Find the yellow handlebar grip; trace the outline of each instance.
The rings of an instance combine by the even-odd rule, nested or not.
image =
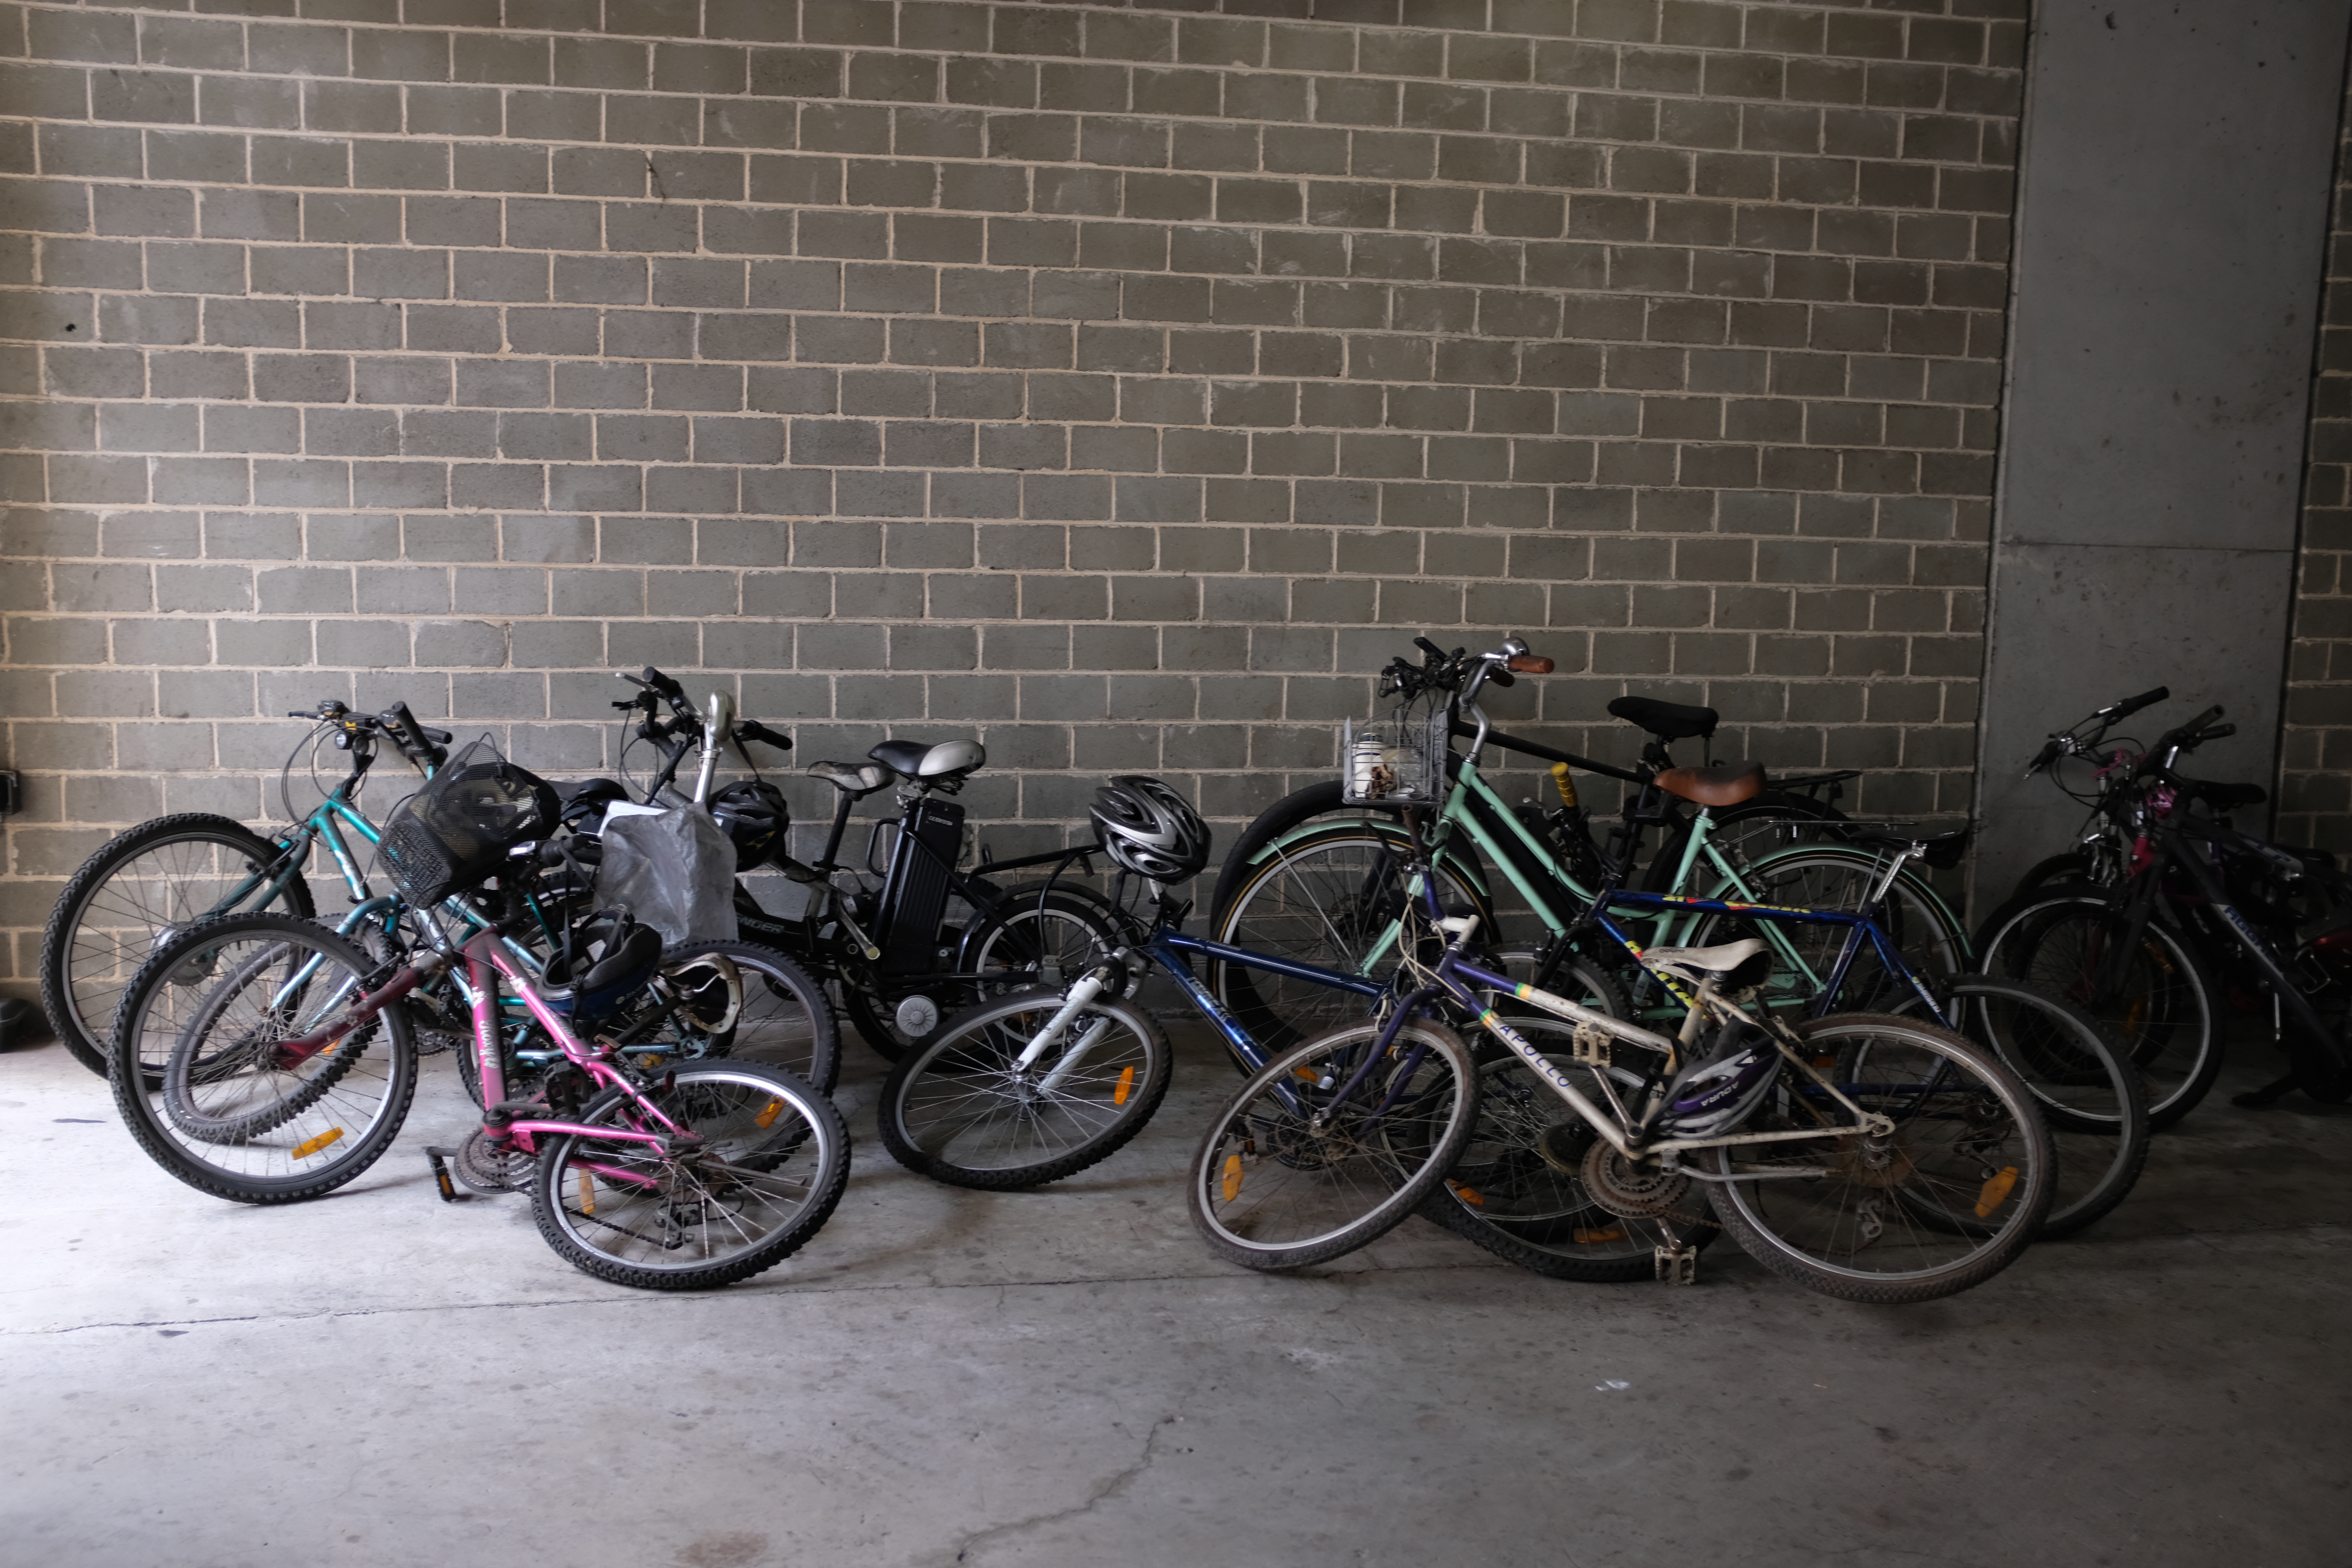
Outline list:
[[[1572,809],[1578,805],[1578,798],[1568,763],[1555,763],[1549,770],[1560,798],[1566,806]]]

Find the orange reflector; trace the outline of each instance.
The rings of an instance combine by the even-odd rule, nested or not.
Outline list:
[[[1237,1154],[1228,1155],[1223,1170],[1222,1189],[1223,1200],[1229,1204],[1235,1201],[1243,1184],[1244,1175],[1242,1157]]]
[[[334,1143],[344,1136],[344,1130],[337,1127],[297,1145],[291,1152],[291,1158],[299,1160],[310,1157]]]
[[[1122,1072],[1114,1089],[1114,1105],[1122,1107],[1131,1093],[1135,1070],[1133,1065],[1129,1065]]]
[[[1818,1071],[1826,1071],[1834,1068],[1836,1058],[1832,1055],[1821,1055],[1812,1058],[1811,1066]]]
[[[1974,1213],[1980,1218],[1988,1218],[2001,1205],[2016,1184],[2019,1173],[2015,1166],[2006,1166],[1983,1184]]]
[[[583,1167],[578,1173],[579,1205],[583,1215],[594,1215],[594,1193],[592,1173]]]
[[[1594,1245],[1624,1240],[1625,1234],[1622,1226],[1612,1226],[1601,1229],[1575,1228],[1572,1233],[1574,1242],[1579,1245]]]
[[[1319,1083],[1321,1075],[1310,1068],[1302,1067],[1294,1069],[1294,1079],[1309,1083]]]
[[[1465,1184],[1449,1181],[1447,1184],[1456,1197],[1467,1205],[1484,1207],[1486,1201],[1481,1193]]]
[[[772,1126],[783,1110],[784,1103],[780,1098],[772,1100],[754,1118],[755,1125],[763,1130]]]
[[[330,1056],[340,1047],[345,1037],[338,1037],[326,1045],[318,1054],[321,1056]]]

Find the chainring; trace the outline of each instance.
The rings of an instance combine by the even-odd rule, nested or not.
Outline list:
[[[473,1130],[455,1152],[454,1173],[461,1183],[476,1192],[529,1194],[535,1182],[537,1159],[509,1143],[503,1146],[492,1143],[482,1128]]]
[[[1596,1139],[1582,1159],[1579,1173],[1588,1194],[1598,1206],[1621,1218],[1669,1217],[1685,1200],[1692,1184],[1689,1177],[1681,1172],[1634,1164],[1607,1142]]]

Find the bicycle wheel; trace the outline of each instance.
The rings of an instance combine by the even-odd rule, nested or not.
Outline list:
[[[1707,1184],[1717,1218],[1743,1248],[1769,1269],[1818,1291],[1849,1300],[1894,1305],[1938,1299],[1974,1287],[2009,1265],[2037,1235],[2053,1194],[2054,1163],[2043,1122],[2024,1084],[1993,1055],[1957,1034],[1922,1022],[1883,1015],[1844,1014],[1808,1021],[1798,1029],[1821,1072],[1863,1109],[1892,1119],[1894,1134],[1883,1139],[1852,1133],[1716,1149],[1716,1172],[1731,1180]],[[1778,1089],[1739,1131],[1787,1131],[1847,1118],[1812,1082],[1784,1065]]]
[[[1075,1018],[1028,1069],[1017,1060],[1063,1006],[1065,992],[1040,988],[981,1004],[949,1020],[898,1064],[884,1085],[877,1110],[880,1136],[892,1156],[907,1168],[950,1184],[985,1190],[1016,1189],[1058,1180],[1101,1162],[1139,1132],[1162,1102],[1171,1077],[1171,1054],[1164,1034],[1150,1016],[1129,1003],[1102,996]]]
[[[1259,858],[1266,846],[1321,817],[1329,819],[1320,826],[1361,826],[1377,821],[1395,825],[1400,813],[1392,809],[1346,804],[1342,784],[1336,778],[1327,778],[1302,788],[1265,808],[1235,837],[1223,862],[1208,904],[1212,925],[1221,924],[1231,900],[1234,888]]]
[[[1885,858],[1865,851],[1831,847],[1806,847],[1769,855],[1756,861],[1744,874],[1756,903],[1789,908],[1839,911],[1857,910],[1885,873]],[[1889,886],[1878,924],[1913,969],[1930,975],[1957,974],[1971,968],[1967,933],[1939,897],[1906,868]],[[1710,916],[1696,927],[1690,944],[1703,946],[1753,937],[1784,937],[1817,982],[1827,980],[1849,931],[1846,926],[1755,920],[1733,915]],[[1858,952],[1835,1001],[1840,1011],[1887,1010],[1915,994],[1908,982],[1890,971],[1866,941]],[[1774,946],[1775,967],[1765,994],[1769,1001],[1811,1003],[1815,990],[1804,973],[1792,971]],[[1746,900],[1736,883],[1719,882],[1708,897]]]
[[[1964,975],[1945,986],[1958,1031],[1992,1052],[2017,1074],[2033,1098],[2049,1131],[2056,1166],[2054,1195],[2039,1234],[2044,1239],[2072,1235],[2111,1212],[2127,1195],[2143,1170],[2151,1142],[2145,1089],[2138,1076],[2083,1010],[2035,986],[1994,977]],[[1919,1004],[1898,1011],[1915,1016]]]
[[[589,1101],[576,1120],[586,1125],[670,1134],[667,1146],[565,1133],[546,1138],[533,1189],[534,1216],[548,1245],[574,1267],[610,1282],[653,1289],[706,1289],[759,1274],[801,1247],[829,1218],[845,1185],[850,1163],[847,1127],[832,1101],[797,1076],[778,1068],[719,1058],[682,1063],[635,1096],[617,1085]]]
[[[830,1093],[840,1068],[839,1031],[824,989],[791,959],[774,950],[751,942],[711,940],[674,944],[665,950],[642,1006],[672,1003],[676,1010],[641,1039],[631,1040],[630,1050],[649,1045],[686,1058],[723,1057],[783,1068],[824,1093]]]
[[[313,1198],[352,1181],[383,1154],[404,1120],[416,1083],[414,1043],[404,1010],[392,1006],[313,1052],[288,1052],[283,1045],[341,1019],[378,963],[356,945],[305,921],[267,914],[228,916],[200,923],[164,942],[126,988],[114,1026],[112,1089],[124,1122],[145,1151],[175,1177],[213,1195],[259,1205]]]
[[[2218,985],[2193,948],[2168,926],[2152,919],[2144,928],[2137,952],[2124,957],[2109,979],[2109,957],[2126,922],[2116,893],[2086,884],[2042,889],[1998,908],[1980,929],[1978,946],[1983,972],[1997,978],[2024,981],[2061,997],[2084,1011],[2123,1053],[2144,1083],[2150,1129],[2160,1131],[2189,1113],[2210,1090],[2222,1062]]]
[[[1219,942],[1349,973],[1364,973],[1364,959],[1395,925],[1406,908],[1412,856],[1398,828],[1367,825],[1318,830],[1269,854],[1240,879],[1213,934]],[[1267,1049],[1276,1051],[1360,1016],[1365,1002],[1360,994],[1213,959],[1207,985]],[[1479,914],[1482,932],[1495,931],[1492,907],[1458,868],[1442,862],[1436,871],[1442,905]],[[1368,973],[1377,982],[1393,973],[1398,955],[1394,949]]]
[[[984,976],[975,985],[976,1000],[1008,991],[1044,985],[1060,991],[1113,954],[1125,943],[1116,917],[1104,901],[1081,890],[1033,882],[1006,889],[995,911],[974,921],[961,945],[961,972]]]
[[[1218,1113],[1188,1168],[1187,1204],[1194,1226],[1219,1257],[1257,1270],[1276,1270],[1320,1263],[1362,1247],[1400,1224],[1456,1162],[1474,1124],[1478,1077],[1466,1046],[1451,1031],[1421,1020],[1408,1020],[1395,1040],[1395,1050],[1342,1100],[1340,1097],[1384,1029],[1379,1019],[1362,1019],[1317,1036],[1273,1057]]]
[[[1590,1282],[1624,1281],[1652,1278],[1659,1247],[1705,1247],[1718,1233],[1703,1195],[1688,1189],[1669,1202],[1632,1205],[1641,1212],[1620,1214],[1601,1207],[1582,1180],[1581,1167],[1599,1134],[1520,1058],[1489,1036],[1472,1046],[1479,1074],[1476,1121],[1462,1155],[1420,1205],[1420,1215],[1511,1263],[1556,1279]],[[1594,1102],[1607,1103],[1594,1079],[1600,1068],[1577,1062],[1569,1047],[1575,1026],[1556,1016],[1514,1005],[1503,1019]],[[1612,976],[1577,959],[1549,989],[1612,1016],[1629,1016],[1630,1007]],[[1622,1095],[1639,1089],[1642,1076],[1625,1065],[1608,1069]]]
[[[290,868],[282,885],[255,884],[283,856],[284,848],[227,816],[184,814],[151,820],[113,838],[80,867],[68,882],[47,923],[38,964],[42,1005],[56,1036],[84,1066],[103,1076],[108,1070],[108,1037],[126,983],[161,941],[203,918],[270,909],[308,920],[315,909],[299,868]]]

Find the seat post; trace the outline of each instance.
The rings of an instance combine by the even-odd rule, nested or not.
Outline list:
[[[824,851],[814,868],[829,874],[837,868],[835,856],[844,837],[856,798],[846,791],[836,791],[836,807]]]

